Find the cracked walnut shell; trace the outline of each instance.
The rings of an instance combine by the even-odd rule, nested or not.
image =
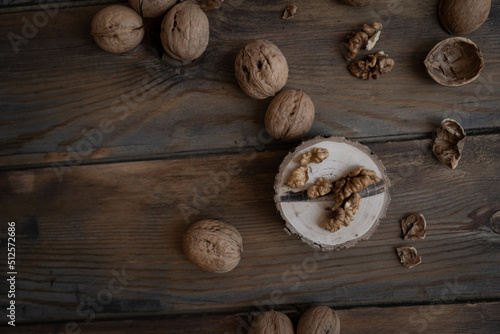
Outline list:
[[[230,271],[236,267],[240,261],[243,250],[242,238],[238,230],[231,225],[221,221],[215,220],[201,220],[191,225],[184,236],[183,245],[184,253],[191,262],[201,268],[202,270],[217,273],[225,273]]]
[[[185,1],[176,5],[167,12],[162,22],[161,29],[161,38],[163,47],[166,53],[173,58],[184,61],[193,60],[199,58],[205,50],[209,41],[209,22],[206,15],[197,4],[195,4],[190,1]]]
[[[444,119],[437,131],[433,146],[433,153],[442,163],[452,169],[456,168],[461,157],[465,141],[466,134],[461,125],[456,121],[452,119]]]
[[[131,50],[141,43],[144,35],[143,19],[132,9],[121,5],[112,5],[102,9],[94,15],[91,25],[91,34],[99,47],[108,52],[113,53],[122,53]]]
[[[484,62],[481,51],[471,40],[461,37],[453,37],[444,40],[435,45],[428,54],[424,62],[428,75],[438,83],[444,86],[451,87],[460,86],[474,81],[480,74],[484,66]]]
[[[401,225],[404,237],[404,240],[411,240],[424,239],[426,235],[426,220],[422,214],[412,214],[407,217],[401,220]]]
[[[286,141],[300,139],[310,130],[313,124],[315,116],[315,110],[313,102],[308,95],[301,90],[296,90],[290,89],[280,93],[272,100],[267,109],[265,117],[265,125],[268,132],[273,138]]]
[[[377,79],[383,74],[390,72],[394,66],[395,63],[393,59],[388,57],[389,56],[382,51],[377,52],[379,53],[373,54],[368,56],[363,60],[354,61],[348,65],[349,70],[353,76],[366,80]]]
[[[275,311],[269,311],[264,313],[259,314],[252,322],[249,332],[249,334],[294,334],[294,330],[293,325],[289,317],[283,313]]]
[[[443,27],[449,34],[462,35],[468,34],[480,28],[489,16],[491,5],[491,0],[441,0],[438,6],[438,13],[440,21]]]
[[[264,99],[274,95],[285,86],[288,78],[288,65],[284,56],[278,47],[268,40],[260,39],[250,43],[240,50],[236,57],[235,64],[235,74],[239,85],[244,92],[249,96],[255,99]]]
[[[325,306],[318,306],[309,309],[303,314],[299,320],[297,328],[297,334],[340,334],[340,321],[336,313],[332,308]]]
[[[362,166],[355,169],[350,172],[343,178],[335,182],[333,190],[334,198],[335,202],[340,203],[346,198],[352,195],[350,194],[356,193],[364,189],[370,185],[375,183],[380,182],[380,179],[374,171],[365,169],[366,168]]]
[[[396,249],[401,262],[405,267],[410,268],[411,268],[421,263],[421,257],[417,255],[417,251],[414,247],[408,246],[403,246]]]
[[[149,18],[156,17],[163,15],[167,10],[176,4],[176,0],[129,0],[130,4],[135,11],[145,18]]]

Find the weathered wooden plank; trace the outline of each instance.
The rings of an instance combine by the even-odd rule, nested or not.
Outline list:
[[[204,55],[194,63],[182,65],[162,58],[159,28],[160,20],[147,20],[147,36],[137,49],[122,55],[108,54],[98,48],[89,33],[91,18],[102,6],[67,9],[60,9],[56,12],[31,12],[2,15],[0,31],[0,56],[2,60],[0,90],[0,165],[5,166],[112,158],[119,160],[182,152],[200,152],[206,150],[229,150],[248,143],[248,139],[263,129],[263,116],[269,100],[255,101],[243,94],[234,77],[233,62],[238,49],[255,38],[268,38],[279,46],[288,60],[290,71],[287,87],[305,89],[316,105],[316,121],[309,135],[331,134],[360,138],[376,136],[418,135],[431,132],[444,116],[455,118],[468,130],[488,127],[497,132],[500,122],[497,111],[499,104],[500,44],[496,28],[500,19],[500,4],[494,1],[489,19],[480,29],[468,36],[480,46],[485,56],[485,70],[478,81],[465,86],[453,88],[440,87],[427,76],[422,62],[426,54],[436,42],[448,37],[439,25],[436,13],[436,1],[421,1],[402,4],[391,0],[381,0],[366,8],[349,7],[336,1],[295,1],[299,9],[295,19],[285,21],[280,18],[284,4],[280,1],[257,1],[227,0],[219,10],[207,12],[211,26],[210,43]],[[376,49],[383,50],[395,59],[396,65],[391,73],[377,81],[363,82],[348,74],[339,46],[344,35],[361,23],[381,20],[385,27]],[[89,132],[97,137],[90,143],[84,134]]]
[[[101,165],[77,166],[58,176],[51,168],[0,173],[0,222],[13,221],[17,223],[18,320],[27,322],[73,319],[80,321],[97,318],[147,314],[181,314],[266,310],[271,303],[279,306],[308,303],[328,303],[335,307],[485,300],[500,299],[500,235],[491,230],[488,223],[490,215],[500,208],[499,152],[500,135],[467,137],[464,154],[457,169],[451,170],[441,165],[432,155],[428,140],[386,143],[370,143],[370,147],[384,163],[392,182],[391,201],[387,216],[371,238],[350,249],[328,253],[316,251],[283,231],[283,224],[273,203],[273,182],[280,163],[287,151],[257,152],[260,148],[238,154]],[[225,220],[237,227],[243,236],[244,252],[239,267],[224,275],[206,273],[189,263],[182,253],[181,240],[187,224],[202,218],[213,218]],[[425,241],[403,242],[399,220],[411,212],[420,212],[427,218],[428,232]],[[394,248],[406,244],[415,246],[422,257],[422,264],[409,270],[400,265]],[[6,233],[7,224],[1,223],[0,233]],[[5,306],[6,294],[1,294],[1,304]]]
[[[500,302],[464,304],[439,304],[415,306],[404,306],[383,308],[377,307],[372,307],[337,310],[341,324],[341,332],[347,334],[351,333],[356,334],[364,332],[375,333],[394,333],[401,334],[424,333],[461,333],[488,334],[497,332],[500,325],[498,314],[500,310]],[[99,321],[88,323],[65,323],[46,325],[26,325],[16,326],[16,333],[85,333],[90,332],[95,334],[104,333],[136,333],[153,334],[157,333],[180,334],[199,332],[206,334],[247,334],[254,314],[239,314],[224,316],[199,316],[141,319],[114,321]],[[284,311],[296,325],[302,312],[297,309],[293,311]],[[6,331],[0,328],[0,334]]]

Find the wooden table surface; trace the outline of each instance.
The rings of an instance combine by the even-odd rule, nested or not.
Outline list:
[[[349,7],[336,0],[294,0],[299,9],[295,18],[284,21],[280,15],[288,2],[271,0],[226,0],[220,9],[206,12],[210,23],[210,43],[200,59],[184,64],[164,57],[159,36],[161,19],[145,19],[146,37],[136,49],[120,55],[102,52],[90,36],[90,23],[95,13],[106,5],[120,1],[3,0],[0,10],[0,217],[2,333],[246,333],[253,316],[270,308],[284,312],[296,323],[301,314],[312,305],[329,305],[338,311],[343,333],[492,333],[500,331],[500,3],[494,0],[488,20],[480,29],[466,36],[480,46],[486,63],[480,78],[465,86],[450,88],[438,85],[427,74],[422,60],[436,43],[450,36],[439,25],[436,1],[379,0],[365,8]],[[383,161],[391,182],[391,201],[386,216],[370,239],[345,250],[320,253],[287,233],[273,200],[273,183],[282,159],[300,143],[271,141],[264,127],[264,113],[271,99],[254,100],[245,95],[236,82],[233,66],[237,51],[250,41],[264,37],[280,47],[290,66],[286,88],[303,89],[315,103],[316,119],[305,139],[320,135],[342,136],[365,144]],[[222,219],[234,225],[243,235],[244,250],[240,264],[228,274],[209,274],[192,265],[182,253],[182,236],[189,223],[206,218]],[[344,35],[361,24],[378,20],[385,25],[376,49],[389,54],[396,62],[393,71],[376,81],[363,81],[350,76],[339,47]],[[432,155],[432,133],[444,118],[454,118],[468,132],[462,160],[454,171],[444,166]],[[16,329],[7,325],[5,314],[9,302],[7,278],[7,222],[16,222]],[[425,240],[404,242],[399,221],[413,211],[424,214],[429,228]],[[423,263],[409,270],[400,264],[395,249],[403,244],[417,247]]]

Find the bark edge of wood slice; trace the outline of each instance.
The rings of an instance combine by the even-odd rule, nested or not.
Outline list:
[[[285,231],[291,235],[295,234],[305,243],[312,247],[325,251],[339,250],[355,246],[359,241],[369,239],[385,216],[390,200],[390,182],[384,166],[381,161],[367,146],[343,137],[331,136],[327,137],[315,137],[301,143],[286,156],[280,166],[275,181],[274,189],[275,193],[274,198],[277,208],[285,222]],[[331,195],[312,200],[296,200],[302,196],[310,185],[314,184],[315,180],[321,177],[325,177],[334,182],[358,166],[363,166],[367,169],[374,170],[380,178],[380,182],[365,189],[359,209],[350,225],[332,233],[323,229],[320,225],[328,216],[330,208],[334,202]],[[315,148],[326,148],[329,152],[329,157],[319,164],[312,163],[307,166],[309,179],[303,187],[295,189],[290,188],[285,184],[293,170],[300,166],[297,161],[298,156]],[[290,195],[296,199],[290,201]]]

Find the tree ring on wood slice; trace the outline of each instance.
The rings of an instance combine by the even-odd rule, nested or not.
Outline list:
[[[278,175],[275,180],[275,200],[277,208],[285,222],[285,230],[290,234],[296,234],[304,242],[312,247],[326,251],[337,250],[351,247],[361,240],[367,240],[373,233],[386,213],[390,200],[389,188],[390,182],[382,163],[369,148],[357,142],[341,137],[316,137],[306,141],[301,144],[287,155],[280,166]],[[334,203],[333,195],[329,194],[315,199],[309,199],[306,194],[307,188],[313,184],[318,178],[322,177],[334,182],[356,168],[361,166],[374,171],[381,180],[360,192],[362,198],[360,206],[349,226],[344,226],[337,231],[332,233],[321,227],[322,222],[328,218]],[[293,171],[300,166],[297,160],[301,155],[315,148],[324,148],[329,150],[329,157],[319,164],[311,163],[307,167],[309,179],[303,187],[294,189],[287,186],[286,182]]]

